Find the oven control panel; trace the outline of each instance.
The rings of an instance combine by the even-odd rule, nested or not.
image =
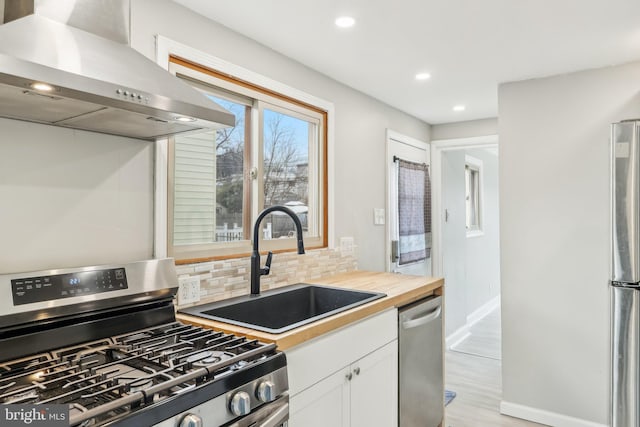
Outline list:
[[[124,267],[98,270],[86,271],[36,277],[17,278],[11,280],[13,300],[14,305],[19,305],[53,300],[100,293],[128,289],[126,274]]]

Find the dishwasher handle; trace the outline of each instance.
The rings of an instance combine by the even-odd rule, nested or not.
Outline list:
[[[420,317],[410,319],[402,322],[402,329],[409,329],[423,325],[432,321],[439,317],[441,314],[442,308],[441,304],[434,309],[426,313],[420,315]]]

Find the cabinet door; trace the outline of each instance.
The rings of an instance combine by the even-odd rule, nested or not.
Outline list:
[[[397,427],[398,417],[398,345],[396,339],[356,362],[351,366],[353,376],[350,382],[351,388],[350,392],[351,414],[351,427]]]
[[[290,398],[290,417],[288,427],[348,427],[350,406],[349,381],[347,377],[350,371],[348,367],[335,373],[296,395]]]

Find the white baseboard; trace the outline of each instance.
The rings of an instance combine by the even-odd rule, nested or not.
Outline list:
[[[476,323],[492,312],[492,311],[500,306],[500,296],[497,296],[492,299],[471,313],[466,318],[466,324],[461,327],[445,338],[446,349],[450,349],[470,336],[470,328]]]
[[[498,295],[468,315],[466,319],[466,323],[469,328],[489,314],[494,310],[500,306],[500,296]]]
[[[609,427],[605,424],[601,424],[557,413],[546,411],[540,409],[504,401],[500,401],[500,413],[546,425],[556,427]]]
[[[449,349],[458,344],[470,336],[469,326],[466,324],[445,338],[445,342],[446,348]]]

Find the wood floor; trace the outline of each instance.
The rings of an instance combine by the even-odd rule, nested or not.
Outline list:
[[[500,321],[500,312],[499,308],[470,328],[471,336],[455,347],[455,351],[447,351],[445,355],[445,388],[456,392],[457,396],[445,409],[445,427],[539,427],[543,425],[499,414],[499,405],[501,398]]]

